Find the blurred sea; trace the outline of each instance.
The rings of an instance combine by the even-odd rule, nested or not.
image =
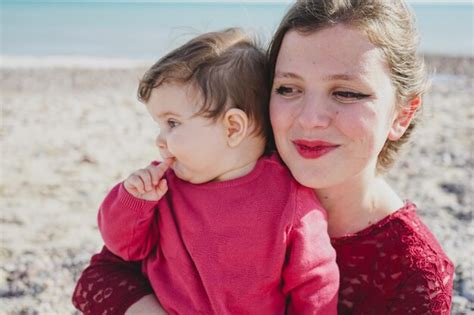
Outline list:
[[[52,56],[69,56],[108,57],[138,59],[155,59],[171,49],[183,43],[192,36],[205,31],[216,30],[232,26],[240,26],[258,33],[263,42],[267,42],[290,4],[286,2],[264,3],[243,1],[202,3],[196,2],[131,2],[67,1],[24,1],[2,0],[1,5],[1,40],[0,53],[4,56],[27,56],[31,57]],[[462,56],[474,56],[474,3],[452,4],[411,4],[416,14],[421,35],[421,51],[429,53]]]

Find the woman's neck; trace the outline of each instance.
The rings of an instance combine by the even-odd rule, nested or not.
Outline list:
[[[363,173],[338,185],[322,189],[317,189],[316,192],[322,204],[328,212],[328,217],[329,233],[331,237],[339,237],[348,234],[355,233],[379,221],[403,206],[403,202],[383,178],[378,176],[363,174]]]

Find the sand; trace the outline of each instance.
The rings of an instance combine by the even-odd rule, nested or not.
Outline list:
[[[0,143],[1,147],[0,220],[0,309],[3,314],[76,314],[70,299],[76,280],[92,255],[100,249],[102,244],[96,225],[96,213],[102,198],[113,185],[132,171],[160,157],[153,141],[157,129],[143,105],[136,100],[136,85],[148,62],[141,62],[58,58],[48,59],[2,58],[0,67],[1,109]],[[401,160],[390,173],[389,179],[400,195],[415,202],[425,223],[430,227],[456,266],[453,314],[471,314],[474,310],[474,287],[472,278],[474,250],[472,245],[474,226],[472,222],[473,168],[473,125],[474,111],[473,58],[428,57],[429,65],[437,65],[438,73],[424,102],[424,120]]]

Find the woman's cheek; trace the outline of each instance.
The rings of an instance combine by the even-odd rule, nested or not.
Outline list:
[[[349,138],[353,140],[359,140],[364,139],[367,135],[368,126],[364,123],[366,122],[348,119],[343,123],[339,123],[338,125],[341,125],[340,129],[344,135]]]
[[[375,119],[376,115],[373,111],[365,109],[364,107],[358,107],[354,106],[352,107],[347,107],[346,109],[339,112],[335,119],[334,125],[338,126],[338,129],[349,138],[356,140],[363,140],[370,137],[372,132],[376,126],[376,122]]]
[[[277,100],[272,99],[270,103],[270,118],[273,130],[277,134],[280,130],[284,131],[287,127],[291,125],[292,115],[291,116],[292,109],[291,105],[285,102]]]
[[[376,133],[376,121],[373,120],[370,113],[363,113],[357,111],[353,112],[342,113],[338,115],[335,125],[339,126],[339,129],[352,144],[349,148],[353,155],[353,158],[357,158],[366,159],[377,154]]]

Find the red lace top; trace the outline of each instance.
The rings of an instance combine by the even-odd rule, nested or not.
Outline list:
[[[123,260],[111,252],[104,246],[102,251],[93,256],[88,267],[82,273],[76,285],[72,299],[74,306],[79,310],[86,315],[122,315],[132,305],[144,296],[150,294],[154,293],[147,279],[141,274],[141,262],[128,262]]]
[[[341,282],[339,294],[339,314],[449,314],[454,270],[453,265],[429,230],[420,220],[415,211],[415,205],[408,203],[404,207],[373,225],[355,234],[333,239],[332,243],[337,253],[337,262],[340,269]],[[90,265],[83,273],[78,281],[73,297],[73,304],[85,314],[123,314],[126,309],[144,295],[153,293],[141,274],[139,265],[122,261],[104,248],[101,252],[93,257]]]
[[[435,238],[428,229],[420,220],[416,213],[416,206],[408,202],[404,207],[371,226],[354,234],[332,239],[332,243],[337,253],[337,262],[340,269],[341,279],[339,295],[339,314],[449,314],[451,299],[454,267],[452,263],[445,254]]]

